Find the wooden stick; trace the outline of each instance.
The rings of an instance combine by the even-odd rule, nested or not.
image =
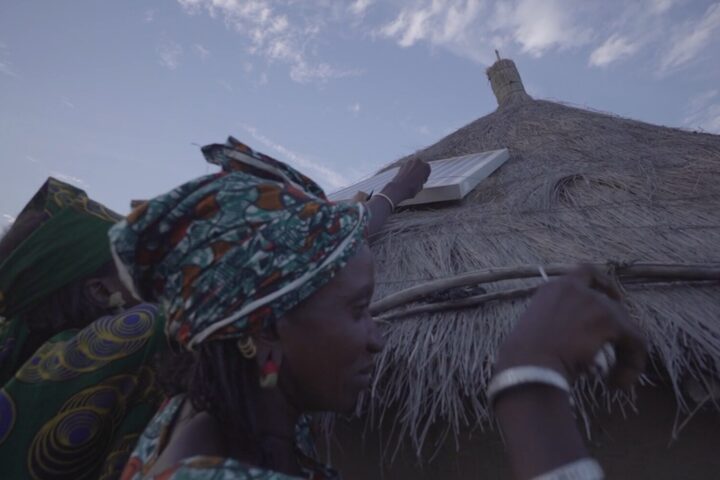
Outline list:
[[[536,264],[514,267],[492,268],[427,282],[392,294],[370,305],[370,312],[374,316],[405,304],[416,301],[429,294],[468,285],[475,285],[512,279],[540,277],[539,268]],[[711,280],[720,280],[720,266],[715,265],[711,266],[691,264],[686,265],[678,264],[635,264],[615,267],[615,274],[621,278],[645,278],[659,280],[684,281]],[[566,275],[578,267],[574,264],[551,264],[543,267],[548,276]],[[606,269],[612,264],[591,264],[597,268]]]
[[[528,287],[496,292],[448,301],[414,306],[402,311],[393,312],[375,319],[377,321],[382,321],[395,320],[404,317],[442,311],[453,310],[474,307],[492,301],[513,299],[528,296],[534,293],[537,287]]]

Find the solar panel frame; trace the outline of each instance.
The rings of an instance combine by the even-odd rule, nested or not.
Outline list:
[[[461,200],[480,183],[504,163],[509,157],[508,149],[501,149],[475,153],[431,162],[432,172],[422,191],[415,198],[401,202],[399,206],[404,206]],[[400,167],[396,167],[327,195],[330,200],[336,201],[349,200],[359,191],[367,193],[380,191],[397,173]]]

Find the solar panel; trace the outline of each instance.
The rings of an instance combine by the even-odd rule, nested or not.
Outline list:
[[[432,203],[444,201],[461,200],[481,182],[498,168],[510,157],[507,149],[502,149],[471,154],[431,162],[432,172],[422,191],[413,199],[404,201],[400,205],[405,206]],[[359,190],[367,193],[380,191],[395,175],[400,167],[396,167],[332,193],[328,197],[332,201],[350,200]]]

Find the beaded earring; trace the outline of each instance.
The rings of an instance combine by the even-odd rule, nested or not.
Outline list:
[[[256,356],[257,350],[254,342],[251,337],[245,337],[239,339],[237,343],[238,349],[245,359],[251,359]]]
[[[260,387],[268,389],[273,388],[277,386],[279,367],[276,362],[270,358],[262,365],[260,372]]]

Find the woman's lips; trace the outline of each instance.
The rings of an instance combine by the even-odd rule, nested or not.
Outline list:
[[[368,388],[372,383],[372,381],[374,368],[371,364],[370,366],[364,368],[358,371],[356,378],[358,379],[358,383],[362,384],[364,388]]]

